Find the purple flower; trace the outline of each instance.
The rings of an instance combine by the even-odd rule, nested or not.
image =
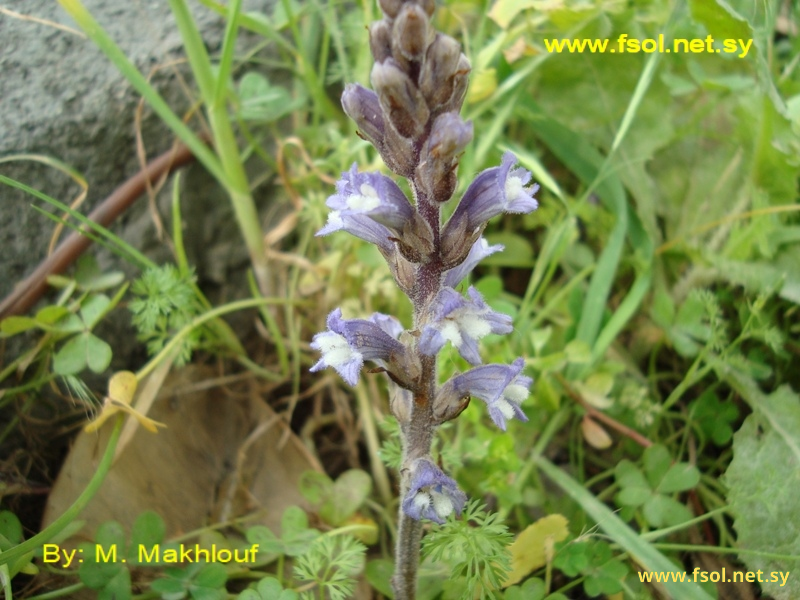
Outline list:
[[[379,173],[358,173],[356,164],[352,165],[350,171],[342,173],[342,177],[337,183],[337,193],[329,198],[326,203],[328,207],[343,214],[354,214],[367,215],[377,222],[398,232],[402,231],[404,224],[412,218],[414,210],[405,195],[393,180]]]
[[[445,274],[443,283],[446,286],[454,288],[471,272],[480,261],[489,256],[504,249],[504,246],[500,244],[490,246],[485,238],[479,238],[473,245],[464,261],[459,265],[449,270]]]
[[[394,244],[389,238],[395,237],[391,230],[375,221],[369,216],[362,214],[356,214],[349,212],[333,211],[329,214],[327,223],[315,236],[323,236],[338,231],[343,230],[359,238],[376,245],[384,252],[391,254],[394,249]]]
[[[334,368],[347,383],[353,386],[357,384],[359,374],[365,360],[382,361],[389,361],[404,354],[405,347],[373,320],[354,319],[346,320],[341,318],[341,309],[337,308],[329,314],[327,321],[328,330],[315,335],[311,344],[312,348],[321,352],[323,357],[309,370],[314,372],[330,367]],[[391,320],[390,316],[375,314],[372,318],[380,321]]]
[[[396,340],[404,330],[403,326],[398,319],[392,316],[380,313],[374,313],[368,320],[377,325],[381,330]]]
[[[511,170],[518,160],[510,151],[503,155],[501,166],[487,169],[478,175],[468,188],[445,228],[457,227],[461,220],[467,219],[466,231],[470,233],[481,227],[491,218],[504,212],[523,214],[538,209],[538,203],[533,196],[539,189],[538,184],[525,188],[531,178],[530,172],[520,168]]]
[[[493,364],[476,367],[466,373],[453,377],[440,389],[435,402],[437,413],[444,413],[449,405],[460,402],[466,396],[474,396],[484,401],[487,405],[490,416],[496,425],[505,432],[506,421],[515,417],[523,422],[528,420],[520,407],[521,403],[528,397],[530,386],[533,380],[529,377],[520,374],[524,365],[524,360],[519,358],[510,365]]]
[[[416,460],[411,463],[411,479],[410,488],[402,502],[402,509],[404,513],[415,520],[428,519],[443,525],[447,516],[454,512],[460,515],[466,502],[466,495],[458,487],[455,481],[447,476],[427,456]]]
[[[477,341],[490,333],[503,334],[512,332],[511,318],[507,315],[493,311],[485,302],[479,292],[473,286],[468,289],[470,301],[451,288],[445,287],[439,293],[432,306],[433,321],[423,327],[418,343],[419,350],[425,355],[435,355],[449,341],[456,347],[463,358],[473,365],[481,363]]]

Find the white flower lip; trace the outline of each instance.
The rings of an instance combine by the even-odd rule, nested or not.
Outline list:
[[[317,341],[318,346],[326,363],[333,368],[337,368],[354,359],[363,360],[360,353],[352,349],[344,336],[333,332],[323,332]]]

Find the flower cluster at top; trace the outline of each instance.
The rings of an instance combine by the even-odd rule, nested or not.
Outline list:
[[[333,367],[349,385],[356,385],[365,360],[377,364],[397,387],[391,407],[402,428],[404,453],[402,512],[409,517],[443,522],[447,514],[460,513],[467,498],[430,458],[431,439],[436,426],[459,415],[470,396],[484,400],[494,423],[504,431],[509,419],[527,420],[520,406],[533,380],[521,373],[525,362],[520,357],[510,365],[482,364],[478,341],[489,334],[506,334],[512,331],[511,317],[492,310],[472,286],[464,297],[457,287],[482,259],[504,248],[489,245],[482,235],[488,220],[504,213],[529,213],[538,207],[529,171],[515,167],[516,159],[512,153],[504,154],[500,165],[480,172],[468,187],[447,222],[441,223],[441,207],[456,191],[458,160],[473,136],[472,123],[464,122],[459,114],[466,92],[470,66],[457,41],[434,30],[430,22],[435,0],[379,0],[385,18],[369,26],[370,47],[375,63],[370,76],[374,91],[353,83],[347,86],[341,99],[344,110],[358,125],[359,135],[373,144],[390,170],[409,181],[413,203],[392,179],[379,173],[359,173],[356,165],[343,174],[326,205],[332,210],[319,236],[343,230],[376,245],[387,262],[396,282],[414,305],[414,325],[408,330],[394,317],[377,313],[366,319],[344,319],[338,308],[328,316],[328,330],[315,336],[311,347],[323,354],[311,371]],[[450,342],[473,368],[438,386],[436,367],[436,354]]]

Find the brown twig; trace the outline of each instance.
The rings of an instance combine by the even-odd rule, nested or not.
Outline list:
[[[583,407],[591,417],[597,419],[623,435],[628,437],[635,442],[645,448],[653,445],[653,442],[638,432],[630,428],[588,404],[579,393],[574,390],[566,379],[558,373],[554,373],[556,377],[569,396]]]
[[[0,319],[10,316],[25,314],[47,290],[47,276],[61,273],[76,260],[79,255],[91,244],[91,239],[84,234],[88,227],[83,226],[78,230],[72,232],[56,249],[52,254],[42,261],[33,273],[20,283],[15,288],[0,304]],[[156,180],[165,173],[173,171],[193,161],[194,156],[189,149],[181,144],[152,161],[145,168],[125,182],[88,215],[89,219],[106,228],[145,191],[149,182]]]

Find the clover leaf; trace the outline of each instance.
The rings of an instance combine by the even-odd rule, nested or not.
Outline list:
[[[622,591],[622,580],[628,575],[628,567],[614,556],[608,543],[591,539],[586,541],[574,541],[561,546],[554,559],[554,566],[570,577],[581,575],[585,577],[583,584],[584,590],[588,596],[594,597],[604,594],[608,596]]]
[[[718,446],[723,446],[729,443],[733,435],[732,423],[739,418],[739,408],[732,402],[721,402],[717,396],[712,390],[708,390],[690,404],[690,414],[692,418],[699,426],[704,435]]]
[[[663,445],[655,444],[645,450],[643,458],[644,472],[629,460],[622,460],[615,469],[615,474],[620,490],[616,497],[617,504],[622,507],[641,508],[644,516],[648,523],[655,527],[661,527],[680,524],[691,519],[691,513],[684,505],[672,497],[674,494],[692,489],[699,483],[700,475],[696,467],[688,463],[673,463],[668,450]]]

